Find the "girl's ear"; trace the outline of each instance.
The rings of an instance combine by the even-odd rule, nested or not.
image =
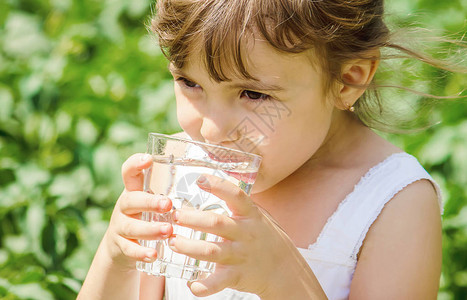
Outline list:
[[[352,60],[345,64],[344,65],[342,71],[342,77],[341,77],[345,84],[341,86],[339,94],[340,101],[336,104],[337,108],[345,110],[349,109],[358,99],[364,92],[366,88],[371,82],[378,67],[379,63],[379,50],[371,52],[369,57],[375,57],[372,59],[360,59]]]

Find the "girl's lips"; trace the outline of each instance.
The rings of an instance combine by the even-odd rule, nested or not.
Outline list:
[[[257,172],[247,173],[240,173],[228,171],[224,170],[223,172],[224,172],[230,176],[235,178],[248,184],[254,183],[256,179],[258,173]]]
[[[226,155],[222,156],[216,155],[210,152],[208,152],[208,156],[213,160],[223,163],[233,163],[240,162],[243,161],[239,158],[232,155]]]
[[[254,182],[258,173],[259,172],[236,172],[232,171],[222,170],[224,172],[228,175],[235,178],[248,184],[250,184]],[[208,156],[213,160],[217,162],[224,163],[230,163],[241,162],[245,160],[240,159],[243,157],[234,157],[230,156],[223,159],[220,158],[220,157],[208,152]]]

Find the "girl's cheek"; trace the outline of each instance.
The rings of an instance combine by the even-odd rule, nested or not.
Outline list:
[[[199,122],[197,120],[196,115],[192,113],[188,110],[187,109],[177,108],[177,117],[179,124],[183,130],[188,132],[194,130]]]
[[[177,114],[177,118],[180,126],[183,130],[189,134],[194,132],[200,129],[203,120],[199,116],[199,112],[193,107],[189,101],[183,97],[177,97],[177,106],[176,110]]]

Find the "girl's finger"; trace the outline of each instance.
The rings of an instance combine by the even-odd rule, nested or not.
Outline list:
[[[166,213],[172,209],[172,202],[168,197],[160,195],[156,195],[140,191],[134,191],[132,192],[125,192],[122,196],[119,202],[120,209],[124,214],[131,215],[138,214],[142,212],[147,212]]]
[[[217,235],[229,240],[237,240],[239,233],[237,222],[228,216],[206,211],[193,210],[189,209],[180,209],[173,212],[172,218],[175,224],[190,228],[196,230]]]
[[[190,289],[195,296],[200,297],[205,297],[219,292],[228,287],[232,287],[236,279],[232,277],[232,275],[227,272],[218,272],[217,268],[216,266],[216,271],[206,279],[198,281],[189,281],[187,284]]]
[[[143,180],[144,176],[143,174],[143,170],[151,166],[152,160],[150,154],[137,153],[128,158],[122,165],[122,176],[125,187],[127,191],[134,191],[143,189]]]
[[[173,231],[172,225],[168,223],[154,222],[148,222],[132,218],[126,217],[126,221],[121,223],[122,225],[117,234],[128,239],[153,240],[165,239],[172,235]]]
[[[232,212],[234,216],[247,216],[253,211],[254,205],[252,201],[244,191],[240,188],[234,184],[226,180],[212,175],[204,174],[199,177],[197,182],[198,186],[202,189],[212,194],[225,201],[227,205]]]
[[[202,240],[194,240],[178,235],[169,238],[168,244],[170,248],[174,251],[178,253],[183,254],[198,260],[230,265],[239,263],[240,257],[235,255],[232,251],[231,242],[210,242]]]
[[[126,239],[120,236],[119,236],[116,241],[119,247],[123,254],[127,257],[138,261],[153,262],[157,257],[157,253],[155,249],[153,249],[141,246],[138,242]]]

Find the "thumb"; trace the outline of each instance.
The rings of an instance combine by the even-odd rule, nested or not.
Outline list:
[[[143,181],[144,177],[143,170],[149,168],[152,162],[151,156],[149,154],[137,153],[128,158],[122,165],[122,174],[123,182],[127,191],[141,191],[143,188]]]
[[[230,286],[231,286],[232,279],[227,272],[215,272],[203,280],[188,282],[187,284],[190,289],[195,296],[200,297],[205,297],[217,293]],[[220,266],[218,265],[216,268]]]

